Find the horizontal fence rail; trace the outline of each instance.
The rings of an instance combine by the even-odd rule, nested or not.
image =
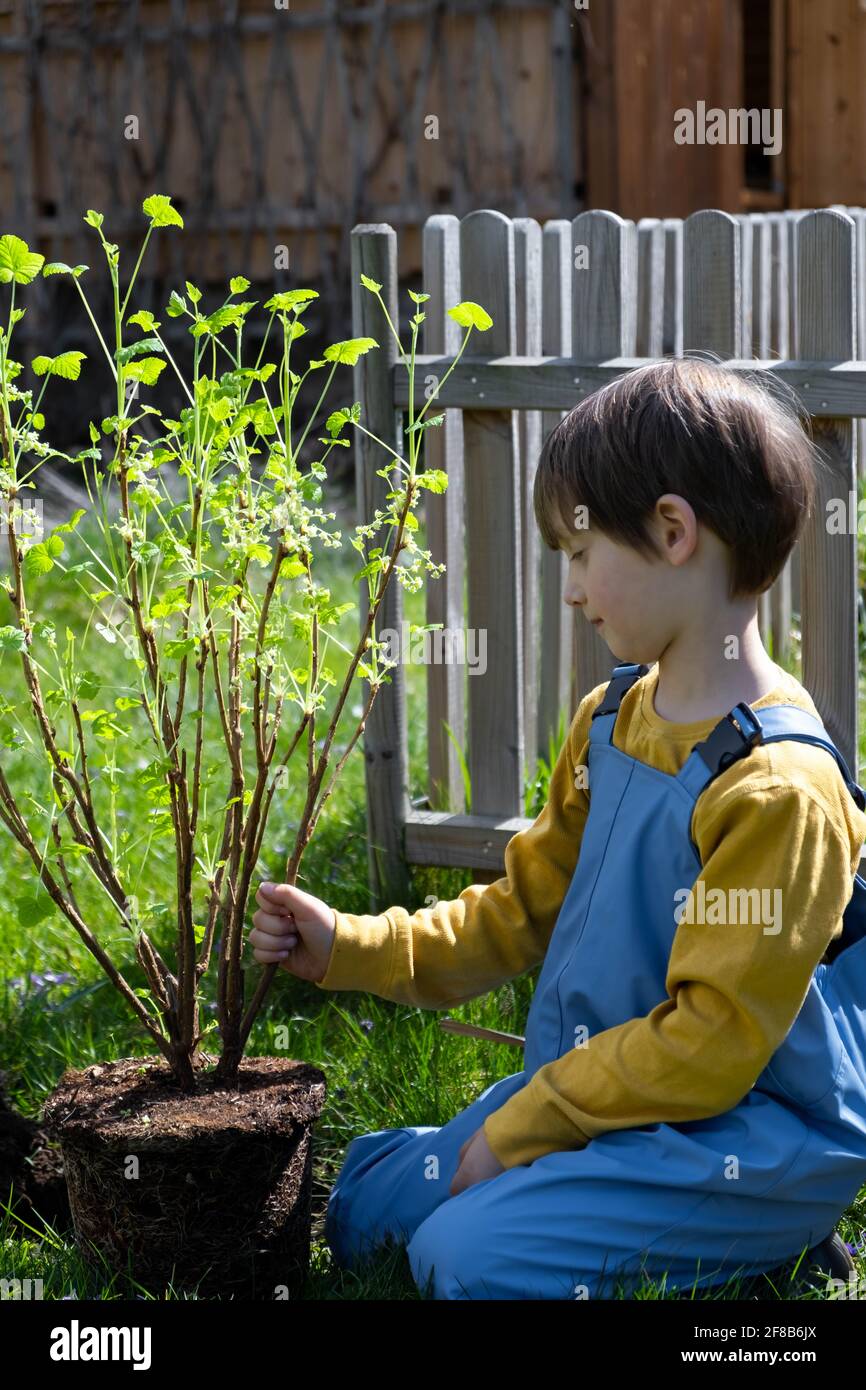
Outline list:
[[[619,377],[656,359],[648,357],[592,362],[553,357],[473,357],[465,354],[435,395],[439,405],[470,410],[569,410],[581,399]],[[866,418],[866,361],[848,360],[839,363],[742,359],[723,362],[726,369],[745,374],[766,373],[790,386],[812,418]],[[420,407],[426,403],[424,379],[431,374],[443,378],[454,361],[454,355],[416,354],[415,405]],[[393,367],[393,402],[398,409],[409,409],[409,386],[404,367]]]

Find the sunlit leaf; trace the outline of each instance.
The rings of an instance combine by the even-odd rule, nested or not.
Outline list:
[[[324,354],[325,360],[355,366],[360,356],[379,346],[375,340],[365,337],[338,342],[326,348]]]
[[[29,284],[38,274],[45,261],[44,256],[30,251],[28,246],[20,237],[10,234],[0,237],[0,282],[7,283],[11,281],[24,285]]]
[[[54,358],[44,356],[39,356],[33,359],[31,365],[35,375],[42,376],[47,374],[67,380],[74,381],[79,379],[81,368],[81,362],[87,358],[85,353],[74,350],[65,352]]]
[[[144,200],[142,207],[145,214],[149,216],[154,227],[178,226],[183,228],[184,224],[182,217],[172,205],[169,196],[156,194]]]

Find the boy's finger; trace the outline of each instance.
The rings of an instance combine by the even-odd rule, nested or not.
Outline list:
[[[253,931],[249,936],[249,941],[257,957],[262,956],[283,956],[297,944],[298,940],[297,935],[279,939]]]
[[[258,949],[254,951],[254,957],[257,962],[263,964],[278,964],[286,960],[290,954],[290,950],[276,951],[269,951]]]
[[[292,915],[292,907],[284,900],[280,900],[266,893],[259,889],[256,894],[256,901],[260,907],[271,914],[288,915]]]
[[[273,915],[260,910],[253,915],[253,927],[269,937],[282,939],[291,934],[297,935],[297,929],[293,921],[287,917]]]

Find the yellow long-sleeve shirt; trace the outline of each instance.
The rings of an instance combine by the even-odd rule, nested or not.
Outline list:
[[[606,1131],[662,1122],[681,1123],[722,1113],[744,1097],[784,1039],[803,1003],[812,973],[840,928],[866,835],[866,814],[858,810],[830,754],[812,745],[787,740],[755,748],[712,782],[695,807],[692,830],[703,866],[694,890],[740,889],[782,889],[782,931],[766,933],[762,924],[730,926],[681,921],[674,936],[666,979],[667,998],[648,1014],[594,1035],[588,1043],[545,1065],[483,1125],[488,1144],[505,1167],[529,1163],[547,1152],[580,1147]],[[590,799],[574,770],[587,764],[590,719],[607,686],[605,682],[584,697],[552,772],[548,803],[531,826],[512,837],[505,850],[505,875],[493,884],[469,886],[457,899],[411,913],[398,905],[379,915],[335,914],[336,932],[322,990],[362,990],[423,1008],[443,1009],[485,993],[542,961],[578,859]],[[709,735],[718,718],[684,724],[662,720],[653,708],[659,668],[655,665],[622,699],[614,734],[615,747],[667,774],[679,772],[695,743]],[[779,683],[752,708],[786,702],[818,714],[809,694],[794,678],[779,670]]]

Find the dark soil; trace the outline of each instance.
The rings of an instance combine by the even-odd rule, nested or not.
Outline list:
[[[40,1217],[59,1231],[71,1225],[71,1215],[60,1147],[38,1123],[22,1115],[7,1103],[3,1076],[0,1072],[0,1197],[5,1205],[9,1203],[13,1214],[39,1232],[42,1228]]]
[[[162,1058],[126,1059],[66,1072],[43,1110],[50,1132],[61,1140],[77,1241],[84,1257],[95,1260],[90,1242],[118,1274],[129,1270],[145,1287],[195,1285],[204,1296],[275,1298],[278,1286],[295,1298],[309,1266],[313,1124],[324,1106],[326,1076],[312,1064],[276,1057],[243,1059],[236,1087],[217,1086],[211,1069],[217,1059],[201,1056],[195,1094],[182,1093]]]

